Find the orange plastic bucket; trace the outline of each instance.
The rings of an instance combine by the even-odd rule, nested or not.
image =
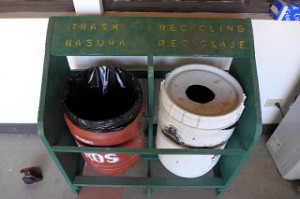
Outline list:
[[[133,138],[142,130],[143,130],[143,125],[142,121],[144,116],[145,109],[143,105],[137,117],[127,126],[123,129],[118,131],[106,132],[94,132],[81,129],[72,123],[70,119],[68,118],[66,114],[64,114],[64,118],[68,127],[70,131],[77,140],[85,144],[96,146],[111,146],[120,144],[129,140]]]
[[[105,153],[94,153],[86,152],[81,154],[86,163],[92,168],[98,172],[103,174],[110,175],[115,175],[124,173],[133,167],[139,159],[140,158],[140,154],[127,154]],[[145,139],[143,133],[139,133],[139,134],[129,141],[119,145],[114,146],[117,148],[143,148],[144,146]],[[78,145],[78,146],[83,147],[89,146],[77,140],[76,141]]]
[[[145,110],[143,102],[142,88],[138,80],[130,72],[118,67],[100,66],[87,69],[70,78],[65,87],[64,96],[64,118],[70,131],[76,139],[85,144],[97,146],[107,146],[118,145],[131,139],[139,133],[143,125],[141,120],[143,120]]]

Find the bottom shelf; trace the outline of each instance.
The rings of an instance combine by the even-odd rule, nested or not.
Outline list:
[[[128,187],[151,188],[224,188],[225,184],[222,178],[218,177],[203,177],[191,179],[179,178],[175,178],[153,177],[118,177],[96,176],[76,176],[73,182],[73,186],[85,187],[83,186],[94,187]]]
[[[125,196],[132,199],[132,193],[138,197],[136,198],[157,198],[157,194],[165,191],[170,196],[165,198],[171,198],[175,195],[194,193],[208,194],[219,197],[223,195],[227,189],[228,185],[224,179],[218,175],[218,166],[202,177],[190,179],[178,177],[167,170],[163,166],[159,161],[152,160],[151,165],[152,171],[150,177],[147,177],[148,172],[146,166],[150,161],[140,160],[136,165],[127,172],[116,176],[108,175],[104,175],[99,173],[86,164],[82,169],[82,174],[75,175],[71,182],[71,187],[75,195],[78,195],[79,198],[88,194],[91,196],[94,195],[108,194],[108,197],[115,198],[121,198]],[[130,193],[130,198],[126,194]]]
[[[105,175],[101,174],[94,170],[90,167],[86,165],[82,168],[82,174],[75,175],[71,183],[72,185],[72,189],[76,191],[73,193],[80,194],[83,190],[83,194],[88,190],[94,191],[100,188],[99,190],[104,190],[101,188],[106,188],[116,190],[119,188],[124,188],[133,189],[138,188],[145,189],[146,195],[150,198],[155,190],[152,189],[168,188],[173,189],[181,188],[182,189],[204,188],[209,189],[215,189],[217,194],[220,196],[226,188],[226,183],[223,178],[218,175],[218,165],[212,170],[204,176],[197,178],[190,178],[192,179],[178,177],[167,170],[162,165],[159,160],[146,161],[141,159],[136,165],[127,172],[116,176],[110,175]],[[150,161],[151,175],[147,175],[148,171],[147,164],[148,166]]]
[[[83,169],[82,174],[75,175],[73,179],[72,184],[77,190],[81,187],[109,187],[114,188],[118,187],[125,188],[205,188],[220,189],[224,188],[226,184],[224,180],[219,174],[219,169],[217,165],[209,172],[203,176],[196,178],[185,178],[179,177],[175,175],[170,172],[161,164],[159,160],[154,160],[150,161],[140,160],[136,165],[124,174],[116,175],[105,175],[101,174],[94,170],[89,166],[85,165]],[[150,174],[148,171],[147,165],[150,166]]]

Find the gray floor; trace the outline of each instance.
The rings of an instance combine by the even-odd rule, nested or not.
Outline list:
[[[0,133],[0,156],[2,161],[0,163],[0,187],[1,199],[71,199],[76,198],[71,192],[69,188],[47,152],[37,134],[10,134]],[[261,138],[259,143],[241,171],[223,197],[225,199],[251,199],[256,198],[271,199],[300,198],[300,194],[296,190],[295,183],[283,180],[280,176],[265,146],[268,135],[264,134]],[[217,198],[214,190],[206,189],[154,189],[152,199],[197,199],[201,198],[208,199],[212,199]],[[21,169],[30,166],[41,166],[43,171],[44,179],[40,182],[29,185],[23,183],[22,178]],[[123,199],[146,199],[145,189],[132,188],[134,189],[124,189]],[[158,170],[164,169],[157,164]],[[108,198],[104,196],[98,197],[102,199]]]

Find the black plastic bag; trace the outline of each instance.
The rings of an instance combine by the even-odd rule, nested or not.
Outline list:
[[[95,132],[107,132],[121,130],[134,120],[138,114],[141,108],[143,99],[141,86],[137,79],[129,72],[119,67],[99,66],[87,69],[70,78],[65,87],[64,94],[64,110],[68,118],[79,128]]]

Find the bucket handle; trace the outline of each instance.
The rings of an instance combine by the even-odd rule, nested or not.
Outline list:
[[[171,125],[167,126],[166,126],[163,128],[162,129],[163,134],[173,141],[175,143],[179,145],[180,145],[190,148],[212,148],[210,147],[197,147],[186,144],[184,142],[180,141],[180,136],[178,136],[177,132],[177,128]],[[211,147],[215,148],[219,148],[220,147],[226,143],[227,142],[223,141],[221,143]],[[237,125],[233,125],[229,128],[233,128]]]
[[[166,126],[163,128],[162,129],[163,134],[173,141],[174,142],[179,145],[184,145],[186,144],[182,142],[181,143],[180,138],[177,133],[177,128],[171,125],[167,126]]]
[[[237,127],[239,123],[238,120],[237,122],[230,126],[226,128],[222,129],[223,130],[229,130]]]

